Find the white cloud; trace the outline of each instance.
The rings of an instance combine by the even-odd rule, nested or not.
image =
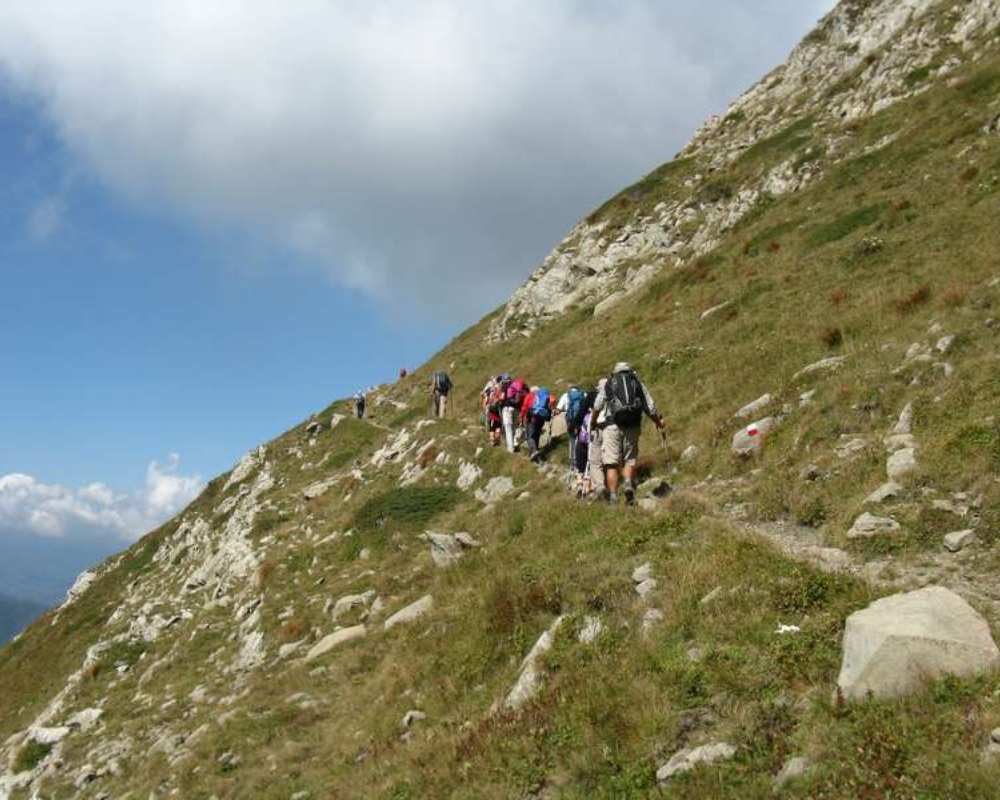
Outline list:
[[[179,473],[180,461],[178,454],[171,454],[164,465],[152,460],[148,466],[143,487],[135,492],[116,492],[102,483],[92,483],[76,489],[54,484],[46,484],[29,475],[16,473],[0,476],[0,537],[5,533],[23,534],[28,533],[47,538],[116,538],[124,542],[133,541],[184,508],[203,489],[204,483],[198,475],[187,476]]]
[[[776,64],[834,0],[726,0],[697,4],[634,0],[612,5],[575,0],[493,2],[383,0],[377,4],[303,0],[291,4],[257,0],[146,2],[131,0],[36,0],[0,6],[0,65],[15,87],[38,98],[70,151],[108,184],[151,205],[181,212],[207,225],[243,231],[287,249],[339,282],[404,305],[468,303],[475,312],[496,303],[580,214],[628,181],[668,159],[699,123]],[[34,227],[43,236],[57,218],[43,208]]]

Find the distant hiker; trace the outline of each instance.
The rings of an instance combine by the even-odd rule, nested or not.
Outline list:
[[[358,419],[364,418],[366,406],[366,397],[364,392],[359,390],[354,395],[355,412]]]
[[[516,419],[529,392],[523,379],[518,378],[509,382],[506,388],[504,403],[501,410],[501,421],[508,452],[513,453],[517,450]]]
[[[484,397],[483,401],[485,421],[492,447],[499,446],[502,432],[502,415],[506,398],[506,390],[509,383],[509,376],[499,375],[490,381],[484,389]]]
[[[446,414],[449,394],[452,387],[452,383],[450,378],[446,372],[441,371],[437,371],[432,374],[431,386],[432,408],[432,416],[443,418]]]
[[[571,441],[575,441],[572,466],[577,476],[575,490],[577,498],[583,498],[589,496],[593,489],[590,475],[589,462],[589,449],[591,424],[589,415],[585,415],[585,419],[578,429],[576,435],[571,435]]]
[[[569,447],[569,462],[571,467],[575,466],[577,459],[577,448],[580,432],[589,409],[592,405],[593,397],[589,406],[587,402],[588,396],[580,387],[574,385],[560,397],[556,405],[556,413],[564,413]]]
[[[541,435],[545,425],[551,420],[555,402],[547,388],[537,386],[533,386],[522,404],[520,418],[526,429],[526,438],[529,449],[529,456],[532,461],[536,461],[541,457],[540,446]]]
[[[606,410],[607,424],[602,433],[602,460],[605,471],[609,502],[617,502],[620,479],[620,473],[624,473],[624,490],[627,503],[633,504],[635,500],[635,468],[639,453],[639,441],[643,414],[650,416],[657,428],[662,429],[664,424],[652,397],[637,375],[626,362],[618,362],[603,389],[596,398],[594,408],[598,411]]]
[[[401,381],[406,378],[408,373],[406,368],[404,367],[399,370],[399,380]]]

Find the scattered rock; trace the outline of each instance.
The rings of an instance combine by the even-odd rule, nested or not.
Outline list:
[[[371,556],[371,549],[366,547],[362,548],[358,554],[358,559],[362,561],[366,561],[370,560]]]
[[[722,594],[722,586],[716,586],[716,587],[704,596],[703,596],[699,602],[702,607],[710,604]]]
[[[427,715],[423,712],[419,710],[408,710],[402,719],[401,726],[404,729],[408,729],[416,722],[420,722],[426,720]]]
[[[865,503],[872,504],[879,504],[883,503],[887,500],[897,497],[902,491],[902,486],[894,481],[888,481],[874,491],[865,499]]]
[[[898,481],[912,473],[916,468],[917,464],[914,448],[904,448],[892,454],[887,461],[886,469],[888,477],[890,481]]]
[[[652,576],[652,566],[648,561],[640,566],[634,569],[631,576],[634,583],[641,583],[651,578]]]
[[[337,478],[331,478],[325,480],[312,483],[303,489],[303,497],[307,500],[312,500],[322,496],[337,483]]]
[[[799,397],[799,403],[800,407],[804,407],[810,404],[814,398],[817,390],[813,389],[803,393]]]
[[[893,519],[886,517],[880,517],[864,511],[856,520],[847,534],[847,539],[868,538],[883,534],[891,534],[900,530],[900,525]]]
[[[349,595],[339,598],[333,606],[332,611],[332,618],[335,622],[340,618],[354,609],[361,607],[368,606],[375,598],[375,590],[368,590],[362,593],[353,595]]]
[[[777,424],[777,420],[772,417],[766,417],[743,428],[733,436],[731,447],[733,453],[742,456],[748,455],[758,450],[766,437],[774,428]]]
[[[976,535],[975,531],[970,529],[953,532],[946,534],[943,541],[945,548],[951,552],[957,552],[976,541]]]
[[[430,594],[425,596],[405,607],[385,620],[384,625],[384,630],[388,630],[397,625],[411,622],[418,619],[430,611],[433,607],[433,598]]]
[[[732,758],[736,752],[736,747],[722,741],[701,746],[693,749],[685,748],[674,754],[666,764],[658,769],[656,775],[658,783],[663,783],[675,776],[689,771],[701,764],[709,764]]]
[[[913,407],[912,403],[907,403],[900,413],[899,417],[892,430],[890,435],[907,435],[912,433],[913,411]]]
[[[336,631],[326,636],[314,645],[307,654],[305,660],[308,664],[328,653],[343,643],[364,637],[367,632],[365,626],[361,624]]]
[[[476,483],[482,475],[482,470],[475,464],[462,460],[459,465],[459,474],[456,484],[459,489],[466,490]]]
[[[988,623],[963,599],[944,587],[934,586],[880,599],[848,617],[843,640],[843,660],[837,686],[846,700],[861,700],[871,694],[878,698],[896,697],[915,691],[927,681],[948,674],[970,677],[1000,665],[1000,653],[991,636]]]
[[[584,644],[592,644],[600,635],[605,629],[603,622],[596,616],[589,615],[584,617],[582,626],[577,635],[577,640]]]
[[[644,636],[648,634],[653,627],[663,621],[664,615],[661,610],[654,608],[648,608],[644,614],[641,623],[641,631]]]
[[[807,757],[797,756],[788,759],[777,776],[773,779],[773,788],[780,789],[786,784],[805,775],[811,767],[812,763]]]
[[[438,567],[447,567],[457,562],[462,555],[464,550],[479,547],[480,543],[466,533],[446,534],[428,532],[424,534],[431,544],[431,555],[434,562]]]
[[[71,728],[67,726],[58,726],[56,727],[41,727],[33,728],[29,734],[30,739],[42,745],[54,745],[60,742],[71,733]]]
[[[839,458],[844,460],[853,458],[865,450],[867,446],[867,442],[865,438],[855,436],[845,435],[841,437],[841,442],[835,449],[835,453]]]
[[[768,393],[740,408],[734,416],[737,419],[742,419],[752,417],[772,403],[773,399],[772,395]]]
[[[74,714],[67,719],[65,724],[70,728],[86,732],[94,727],[104,714],[103,710],[99,708],[86,708]]]
[[[732,301],[727,301],[710,308],[701,313],[700,320],[703,321],[713,316],[719,312],[731,306]]]
[[[509,476],[499,476],[493,478],[488,481],[485,487],[476,491],[475,494],[476,499],[485,504],[490,505],[495,503],[514,490],[514,482]]]
[[[536,695],[540,687],[542,676],[539,662],[541,658],[553,645],[556,632],[564,620],[564,616],[559,616],[539,638],[522,662],[519,678],[502,703],[502,708],[511,711],[516,711]]]
[[[935,349],[942,354],[949,352],[955,340],[955,335],[945,335],[938,340],[935,346]]]
[[[653,578],[649,578],[636,585],[635,590],[641,599],[646,599],[648,595],[652,593],[658,586],[658,582]]]
[[[821,360],[807,366],[802,369],[793,376],[793,380],[797,380],[805,376],[818,372],[839,369],[847,360],[847,356],[832,356]]]
[[[322,429],[322,425],[319,421],[315,420],[308,424],[305,430],[308,435],[313,436],[317,435]]]
[[[696,445],[692,444],[686,447],[682,453],[680,459],[683,462],[688,462],[697,457],[700,451]]]

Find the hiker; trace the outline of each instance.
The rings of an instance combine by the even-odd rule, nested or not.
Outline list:
[[[639,441],[643,414],[650,417],[658,429],[663,429],[664,423],[652,397],[635,372],[626,362],[619,362],[615,366],[612,374],[595,400],[594,409],[599,412],[606,409],[606,425],[602,432],[602,461],[605,471],[609,502],[617,503],[620,480],[624,475],[624,490],[626,501],[630,505],[635,503],[635,470],[639,452]]]
[[[484,422],[490,438],[491,446],[495,447],[500,445],[502,434],[502,414],[506,398],[506,390],[509,379],[504,375],[499,375],[489,381],[483,392],[483,414]]]
[[[363,391],[360,390],[354,393],[355,412],[358,419],[364,418],[366,405],[366,397]]]
[[[589,409],[587,402],[588,395],[578,386],[574,385],[566,392],[561,395],[556,405],[556,413],[564,414],[566,426],[569,451],[569,463],[572,469],[576,466],[577,459],[577,449],[580,433]]]
[[[406,368],[404,367],[399,370],[399,380],[401,381],[407,377],[408,372]]]
[[[571,436],[571,440],[575,442],[572,466],[576,474],[576,484],[575,489],[576,497],[581,499],[590,495],[593,490],[590,474],[589,463],[589,449],[591,424],[590,415],[585,415],[583,422],[579,427],[576,434]]]
[[[442,371],[435,371],[432,376],[431,385],[432,409],[432,416],[440,418],[444,418],[447,410],[448,396],[452,387],[452,383],[447,373]]]
[[[528,393],[528,389],[523,379],[518,378],[509,382],[506,388],[504,403],[501,410],[502,427],[508,452],[512,454],[516,451],[518,446],[517,437],[517,428],[515,419],[518,415]]]
[[[606,493],[606,478],[603,466],[602,446],[603,442],[603,432],[607,425],[607,409],[595,410],[596,398],[604,391],[608,378],[602,378],[598,383],[596,389],[589,393],[591,397],[589,405],[590,412],[587,416],[586,424],[588,437],[587,456],[587,463],[585,483],[589,490],[588,494],[595,493],[603,497]]]
[[[523,402],[520,413],[520,419],[526,430],[526,438],[529,448],[529,457],[531,461],[537,461],[541,455],[540,446],[541,435],[545,425],[551,420],[554,401],[549,391],[543,387],[533,386]]]

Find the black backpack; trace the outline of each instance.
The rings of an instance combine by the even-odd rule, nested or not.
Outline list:
[[[448,375],[444,372],[434,372],[434,387],[437,392],[441,394],[447,394],[450,390],[452,384]]]
[[[633,427],[639,424],[645,407],[644,393],[640,382],[634,371],[616,372],[608,378],[605,389],[607,404],[608,415],[615,425],[619,427]]]

